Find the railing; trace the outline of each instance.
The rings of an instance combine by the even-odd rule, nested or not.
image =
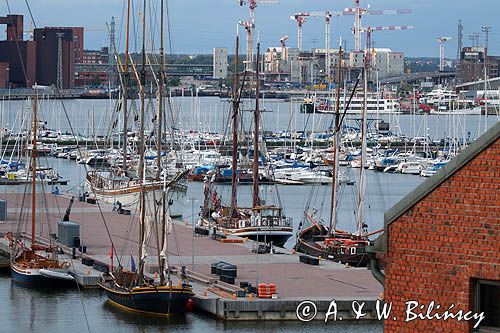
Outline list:
[[[257,218],[254,222],[252,226],[277,227],[291,227],[292,225],[292,218],[288,217],[281,217],[283,218],[275,217],[261,217],[260,222]]]

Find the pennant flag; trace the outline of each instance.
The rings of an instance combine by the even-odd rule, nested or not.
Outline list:
[[[109,256],[111,260],[111,270],[109,271],[113,272],[114,270],[114,244],[112,241],[111,246],[109,253]]]
[[[130,255],[131,261],[130,259],[131,265],[131,270],[132,272],[136,272],[136,265],[134,259],[132,255]]]

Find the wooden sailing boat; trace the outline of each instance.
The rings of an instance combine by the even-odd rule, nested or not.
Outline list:
[[[176,313],[185,311],[186,305],[193,294],[192,288],[187,282],[184,273],[180,285],[174,286],[170,278],[167,260],[167,237],[171,221],[166,213],[167,191],[185,176],[186,172],[178,175],[168,183],[164,174],[162,189],[161,240],[162,248],[158,255],[158,262],[160,269],[160,280],[156,281],[144,274],[144,268],[147,256],[146,247],[152,223],[156,223],[156,201],[145,181],[144,148],[144,120],[145,107],[144,102],[145,64],[145,15],[143,15],[143,46],[142,50],[143,64],[141,75],[141,83],[139,92],[141,101],[141,116],[139,174],[143,175],[140,187],[140,221],[138,264],[138,269],[126,270],[120,265],[116,271],[111,272],[109,278],[104,279],[99,285],[106,291],[110,302],[120,307],[137,312],[164,315]],[[161,6],[161,20],[163,25],[163,0]],[[143,12],[146,13],[146,0],[143,0]],[[148,210],[148,205],[153,206],[153,210]],[[157,237],[159,246],[160,241]]]
[[[136,210],[139,208],[139,199],[141,191],[144,189],[148,192],[156,192],[156,197],[160,199],[163,186],[163,182],[161,177],[162,169],[161,165],[162,149],[163,97],[164,74],[163,65],[164,61],[163,50],[163,38],[161,38],[160,56],[161,60],[158,87],[158,112],[156,134],[157,147],[156,168],[156,175],[150,176],[144,180],[140,171],[132,165],[128,163],[129,156],[128,137],[128,103],[130,74],[129,71],[129,59],[132,64],[133,69],[135,70],[134,63],[130,60],[129,45],[130,17],[130,1],[128,1],[126,32],[126,46],[123,66],[120,67],[123,74],[121,77],[122,93],[122,99],[121,104],[123,111],[123,140],[122,161],[121,166],[117,166],[108,170],[95,170],[87,172],[86,182],[92,193],[94,193],[97,199],[112,204],[116,204],[121,208],[126,208]],[[176,182],[170,192],[174,195],[176,200],[173,200],[169,203],[182,203],[187,190],[187,176]],[[182,209],[174,209],[172,206],[169,212],[172,215],[182,215]],[[137,77],[138,84],[144,86],[145,82],[145,72],[142,78]],[[138,148],[144,150],[144,145]],[[140,102],[144,105],[144,100]]]
[[[295,249],[300,252],[351,265],[352,266],[366,266],[369,261],[365,248],[369,243],[367,228],[363,213],[364,209],[365,175],[364,164],[366,160],[366,98],[367,90],[366,65],[363,72],[364,76],[364,104],[361,127],[362,147],[358,202],[357,212],[356,216],[357,220],[357,231],[353,233],[337,230],[337,211],[339,192],[338,194],[339,157],[340,131],[341,126],[340,115],[340,92],[341,70],[341,58],[342,50],[339,50],[337,96],[334,133],[333,152],[332,192],[330,210],[330,222],[328,227],[318,221],[315,210],[311,213],[307,211],[304,212],[305,222],[309,222],[310,226],[298,231]]]
[[[37,216],[36,211],[36,196],[37,182],[36,178],[37,166],[37,95],[35,92],[33,113],[34,117],[33,126],[33,144],[31,166],[32,187],[31,200],[31,238],[29,247],[19,238],[14,239],[11,233],[8,233],[7,238],[9,238],[11,247],[11,272],[13,280],[16,282],[34,286],[46,286],[52,282],[57,282],[58,285],[65,281],[73,281],[74,277],[68,273],[67,264],[57,259],[57,251],[58,249],[56,245],[45,245],[38,242],[35,237]]]
[[[222,232],[227,235],[233,235],[272,244],[282,247],[293,234],[292,219],[283,215],[283,208],[272,205],[262,205],[259,196],[259,116],[260,112],[259,108],[260,82],[259,74],[260,58],[260,43],[257,47],[256,82],[256,103],[254,117],[254,141],[252,178],[253,186],[253,194],[252,207],[247,208],[238,206],[237,202],[238,168],[238,120],[240,99],[246,76],[246,71],[241,89],[238,88],[239,79],[238,70],[238,55],[239,39],[237,35],[236,44],[235,74],[233,93],[233,142],[231,175],[232,179],[231,205],[227,207],[222,206],[221,201],[212,185],[214,179],[206,178],[204,193],[205,197],[199,222],[201,227]]]

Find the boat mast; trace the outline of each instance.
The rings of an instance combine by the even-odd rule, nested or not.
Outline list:
[[[366,130],[367,96],[367,75],[368,67],[365,61],[363,77],[364,81],[363,96],[363,104],[361,124],[361,157],[360,170],[359,191],[358,198],[357,221],[357,231],[358,237],[362,235],[361,233],[364,222],[364,205],[365,183],[365,174],[364,170],[366,159]]]
[[[332,179],[332,191],[330,211],[330,216],[329,235],[335,233],[337,216],[336,218],[337,188],[338,190],[338,173],[339,169],[338,160],[339,143],[340,139],[339,135],[340,127],[340,95],[341,73],[342,51],[342,47],[340,45],[338,55],[338,66],[337,79],[336,100],[335,123],[333,136],[333,156]]]
[[[162,134],[163,112],[163,98],[164,76],[164,2],[165,1],[161,0],[160,29],[160,47],[159,51],[160,55],[159,80],[160,80],[158,90],[158,101],[157,134],[157,173],[156,178],[159,179],[161,178],[161,162],[162,140]]]
[[[31,241],[32,245],[35,244],[35,225],[36,203],[36,169],[37,147],[36,149],[37,143],[37,91],[35,91],[34,100],[34,107],[33,130],[33,140],[32,159],[32,163],[31,167],[32,171],[32,202],[31,221],[32,225],[31,226]]]
[[[129,37],[130,15],[131,1],[129,0],[127,2],[126,34],[126,46],[124,64],[124,78],[122,98],[123,118],[123,156],[122,167],[124,172],[127,167],[127,157],[128,135],[127,137],[128,129],[128,121],[127,117],[128,107],[128,97],[127,90],[129,78]]]
[[[127,24],[125,30],[125,62],[123,70],[124,72],[123,76],[122,97],[123,119],[123,161],[122,163],[123,167],[123,171],[127,170],[127,138],[128,126],[127,113],[128,109],[127,90],[129,76],[128,69],[129,45],[130,21],[130,0],[127,0]]]
[[[145,94],[144,89],[146,77],[146,73],[145,64],[146,60],[145,43],[145,34],[146,22],[145,18],[146,14],[146,0],[143,0],[142,31],[142,63],[139,92],[140,100],[140,128],[139,157],[139,172],[138,176],[141,182],[140,203],[140,235],[139,258],[140,262],[139,269],[139,280],[142,280],[144,267],[144,259],[143,257],[145,253],[144,243],[145,235],[145,218],[146,204],[144,182],[145,184],[144,149],[145,144],[144,135],[145,101]]]
[[[234,73],[233,94],[233,131],[232,140],[233,144],[232,151],[232,176],[231,207],[231,218],[235,213],[237,205],[237,187],[238,147],[238,118],[239,100],[238,96],[239,86],[239,76],[238,69],[239,55],[238,51],[239,47],[239,42],[238,29],[237,32],[236,38],[235,57]]]
[[[161,165],[162,135],[163,109],[163,96],[164,74],[163,63],[164,65],[164,46],[163,42],[164,36],[164,1],[161,0],[160,29],[160,71],[159,76],[160,80],[158,96],[158,111],[157,142],[157,178],[160,179],[161,175]],[[167,205],[165,183],[166,173],[164,176],[164,185],[162,193],[162,217],[161,215],[162,227],[161,233],[162,247],[165,241],[166,233],[165,229],[166,225],[166,203]],[[160,255],[160,284],[164,286],[165,282],[164,268],[166,259]]]
[[[259,106],[260,84],[260,72],[259,68],[260,64],[260,43],[257,43],[257,49],[256,72],[256,99],[255,104],[254,127],[254,143],[253,166],[253,207],[260,206],[259,193],[259,167],[258,163],[259,159],[259,112],[260,114]]]

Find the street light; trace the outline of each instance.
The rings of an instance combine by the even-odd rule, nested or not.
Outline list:
[[[195,263],[195,218],[194,207],[194,203],[199,201],[194,197],[192,197],[187,200],[190,201],[191,201],[191,205],[192,211],[191,210],[192,230],[192,269],[191,269],[194,273]]]

